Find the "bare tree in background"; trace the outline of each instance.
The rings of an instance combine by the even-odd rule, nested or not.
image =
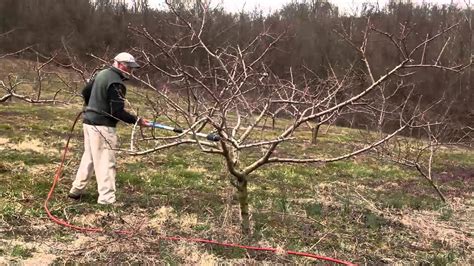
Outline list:
[[[424,122],[420,128],[421,132],[421,137],[417,139],[411,139],[400,137],[393,141],[376,148],[375,150],[382,160],[387,160],[416,169],[423,178],[429,183],[444,202],[449,203],[449,201],[438,186],[435,173],[435,167],[438,156],[438,150],[454,147],[463,147],[468,149],[472,149],[474,144],[474,128],[469,127],[465,127],[460,130],[449,119],[447,114],[452,104],[449,104],[444,113],[430,116],[431,118],[421,117],[421,121]],[[427,119],[431,120],[429,123]]]
[[[447,199],[443,194],[436,182],[433,172],[437,151],[444,147],[457,146],[472,148],[474,129],[452,122],[449,115],[454,103],[447,100],[445,95],[425,107],[421,115],[410,128],[411,132],[416,131],[418,139],[397,138],[376,148],[383,158],[388,158],[392,161],[416,169],[422,177],[426,179],[436,192],[441,200],[447,203]],[[472,65],[472,60],[467,61],[464,65],[442,56],[448,49],[451,36],[445,37],[442,47],[432,59],[426,53],[430,43],[440,34],[426,38],[424,42],[418,45],[408,54],[412,63],[405,66],[408,72],[401,72],[399,76],[413,80],[417,72],[408,69],[427,68],[432,68],[455,74],[461,74],[465,69],[469,69]],[[395,96],[405,88],[410,88],[409,94],[416,93],[416,84],[399,78],[394,90],[386,94],[386,86],[379,86],[379,92],[373,97],[374,103],[370,105],[374,110],[376,127],[380,133],[384,127],[384,123],[393,120],[393,114],[397,114],[400,106],[394,106],[390,98]],[[397,47],[402,54],[407,52],[405,44],[398,40],[406,40],[409,36],[409,30],[407,25],[403,25],[399,37],[372,27],[372,31],[389,39],[392,44]],[[416,48],[423,46],[420,56],[414,58],[412,55]],[[440,64],[441,59],[448,63],[451,67]],[[418,93],[417,101],[421,102],[423,95]],[[460,22],[446,29],[457,27]],[[408,135],[413,136],[413,132]]]
[[[14,52],[0,55],[0,61],[26,53],[35,54],[37,58],[36,62],[23,61],[25,66],[21,73],[9,73],[4,77],[0,77],[0,91],[3,95],[0,98],[0,103],[15,99],[35,104],[45,104],[68,103],[78,95],[78,86],[81,80],[75,80],[71,74],[67,73],[63,73],[56,67],[50,67],[53,65],[60,65],[64,67],[69,67],[80,73],[85,74],[82,70],[76,67],[72,64],[63,64],[56,59],[60,51],[55,52],[49,56],[44,55],[35,50],[32,45]],[[8,35],[9,33],[0,35],[0,37]]]
[[[279,163],[291,163],[300,164],[333,162],[357,156],[387,144],[396,136],[411,128],[432,128],[434,124],[422,119],[435,104],[425,107],[409,104],[416,87],[400,85],[400,80],[411,78],[421,69],[432,68],[459,74],[467,65],[442,65],[440,60],[447,43],[435,58],[423,58],[420,51],[440,40],[442,36],[449,33],[457,24],[449,26],[414,46],[405,44],[408,34],[398,36],[379,30],[368,20],[361,42],[353,41],[352,37],[341,33],[342,37],[355,49],[363,63],[363,71],[356,71],[353,66],[347,66],[347,70],[343,76],[332,75],[328,81],[321,81],[315,84],[305,82],[301,74],[289,69],[290,78],[284,79],[274,74],[265,62],[285,33],[273,33],[267,28],[243,46],[230,43],[210,44],[204,41],[203,35],[207,29],[209,6],[202,4],[202,14],[191,15],[185,11],[176,9],[174,5],[167,3],[178,19],[169,27],[174,27],[176,34],[173,42],[166,41],[148,32],[146,28],[130,27],[132,32],[146,40],[153,47],[147,50],[136,48],[145,62],[145,74],[135,77],[145,86],[155,92],[156,97],[150,99],[150,105],[159,101],[161,110],[156,116],[167,114],[170,123],[187,129],[185,133],[175,137],[150,138],[150,149],[136,150],[134,154],[140,155],[183,144],[196,144],[204,152],[221,156],[225,162],[231,183],[237,190],[244,233],[251,233],[248,186],[250,176],[261,167]],[[358,142],[337,155],[330,154],[326,157],[315,157],[313,153],[306,153],[301,149],[288,149],[288,147],[302,147],[307,138],[302,137],[308,122],[321,123],[338,117],[345,113],[374,114],[380,127],[389,119],[395,126],[391,132],[386,133],[382,131],[365,139],[368,143]],[[386,66],[384,71],[372,69],[370,54],[377,52],[377,46],[370,43],[374,35],[382,35],[398,52],[398,61]],[[218,144],[196,138],[185,138],[183,134],[212,130],[220,135],[221,140]],[[207,63],[205,67],[184,64],[181,59],[183,55],[191,57],[198,53],[206,55]],[[264,126],[265,117],[277,111],[276,126],[272,129]],[[399,94],[404,95],[398,104],[387,105],[377,99],[386,99]],[[163,82],[155,78],[157,72],[167,79],[167,85],[163,88]],[[390,90],[393,77],[397,77],[399,84]],[[357,80],[364,80],[358,90]],[[373,98],[376,93],[380,98]]]
[[[468,55],[470,58],[471,66],[473,63],[474,58],[473,47],[473,32],[472,13],[473,13],[472,9],[471,0],[465,0],[465,3],[467,7],[466,9],[467,13],[466,20],[468,24],[469,30],[469,42],[468,49],[469,53]],[[472,70],[468,71],[468,75],[467,80],[468,78],[467,84],[467,88],[472,90]],[[471,94],[471,98],[470,96],[471,101],[474,100],[472,93]]]

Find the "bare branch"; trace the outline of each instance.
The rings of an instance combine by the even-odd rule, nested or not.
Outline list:
[[[319,158],[300,159],[288,158],[283,158],[273,157],[268,159],[268,163],[317,163],[315,162],[325,163],[338,161],[350,158],[356,156],[374,148],[386,142],[392,138],[397,135],[409,125],[406,124],[384,138],[363,148],[347,154],[332,158],[325,159]]]

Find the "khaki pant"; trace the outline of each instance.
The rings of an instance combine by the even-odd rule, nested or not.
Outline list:
[[[99,195],[97,203],[101,204],[110,204],[115,202],[115,193],[116,161],[114,149],[117,147],[117,140],[116,129],[112,127],[100,126],[94,126],[86,124],[83,124],[84,140],[84,151],[81,162],[71,189],[69,193],[77,195],[82,194],[92,174],[92,170],[94,170],[97,182]]]

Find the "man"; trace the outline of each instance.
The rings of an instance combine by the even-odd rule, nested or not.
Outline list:
[[[112,66],[99,72],[86,86],[82,92],[85,102],[85,109],[83,117],[84,151],[76,176],[69,193],[68,197],[76,200],[80,198],[94,170],[97,182],[99,195],[97,203],[102,204],[111,204],[115,202],[115,189],[116,166],[115,150],[117,146],[116,124],[121,121],[131,124],[137,123],[141,126],[148,126],[149,122],[145,119],[139,118],[129,113],[124,109],[125,103],[126,88],[123,81],[128,79],[135,68],[139,67],[134,57],[130,53],[122,52],[117,55]]]

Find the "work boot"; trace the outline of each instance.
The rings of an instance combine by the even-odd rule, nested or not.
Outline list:
[[[83,197],[84,191],[82,190],[77,189],[73,187],[69,190],[68,197],[69,198],[75,200],[79,200]]]
[[[97,201],[98,204],[103,205],[107,205],[114,206],[118,204],[115,202],[115,199],[112,200],[108,202],[102,201]]]
[[[80,200],[82,196],[82,194],[78,194],[70,193],[68,194],[68,198],[70,198],[74,200]]]

